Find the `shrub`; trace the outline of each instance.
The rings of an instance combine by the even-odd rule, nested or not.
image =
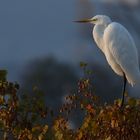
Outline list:
[[[99,98],[95,95],[94,88],[90,80],[90,76],[87,75],[92,73],[86,69],[87,64],[81,63],[81,67],[84,69],[85,76],[78,81],[77,93],[73,93],[73,94],[66,97],[67,102],[64,104],[60,110],[60,113],[54,118],[53,111],[47,107],[46,107],[42,92],[36,87],[33,88],[34,95],[25,94],[18,92],[19,86],[17,83],[13,83],[6,81],[3,75],[0,81],[0,131],[1,137],[5,140],[11,139],[24,140],[134,140],[132,139],[140,140],[140,100],[138,99],[130,98],[127,94],[125,98],[125,103],[123,107],[120,107],[121,101],[120,99],[114,101],[112,105],[105,104],[101,104]],[[64,116],[64,114],[69,115],[73,109],[77,109],[77,108],[81,109],[85,115],[82,123],[80,127],[74,130],[70,128],[68,121]],[[53,124],[48,126],[46,119],[50,114],[54,119]],[[7,74],[2,72],[3,74]]]

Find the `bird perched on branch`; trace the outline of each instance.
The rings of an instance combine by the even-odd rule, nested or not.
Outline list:
[[[114,72],[120,76],[123,76],[123,84],[122,99],[121,106],[123,106],[124,101],[124,97],[126,86],[126,82],[130,83],[133,87],[136,84],[140,84],[140,74],[138,56],[138,52],[136,46],[132,37],[125,27],[120,24],[116,22],[112,22],[110,18],[108,16],[104,15],[97,15],[92,18],[88,19],[84,19],[76,22],[84,23],[88,23],[95,24],[95,25],[93,29],[93,37],[97,45],[104,54],[109,65],[110,65]]]

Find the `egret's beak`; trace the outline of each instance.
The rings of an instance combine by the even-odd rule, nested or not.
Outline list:
[[[92,22],[92,19],[81,19],[83,20],[76,21],[74,22],[83,23],[88,23]]]

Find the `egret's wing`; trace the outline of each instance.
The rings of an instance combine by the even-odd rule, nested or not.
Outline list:
[[[116,62],[121,68],[125,74],[128,81],[130,83],[133,85],[136,81],[137,76],[140,75],[139,68],[138,59],[137,50],[135,46],[134,42],[131,36],[127,30],[121,25],[117,23],[113,22],[115,23],[111,23],[106,29],[104,33],[104,37],[105,53],[109,53],[111,54],[113,58]]]

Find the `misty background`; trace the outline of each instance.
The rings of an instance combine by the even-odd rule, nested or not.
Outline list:
[[[7,79],[10,81],[18,81],[22,88],[29,90],[35,85],[42,89],[47,97],[46,102],[54,108],[63,103],[63,98],[70,90],[76,86],[78,78],[81,74],[81,70],[79,66],[80,61],[87,62],[89,66],[93,71],[93,83],[96,89],[95,90],[97,95],[101,96],[103,101],[109,101],[113,102],[113,99],[121,97],[122,79],[114,73],[108,65],[103,55],[94,42],[92,36],[92,30],[93,26],[89,24],[77,24],[72,21],[84,18],[89,18],[94,16],[97,14],[104,14],[110,16],[113,21],[119,22],[127,28],[134,38],[138,51],[140,51],[139,47],[140,41],[139,37],[140,35],[140,0],[68,0],[63,0],[59,1],[53,0],[26,0],[22,1],[16,0],[7,0],[5,1],[0,1],[0,69],[4,69],[8,70],[8,74]],[[137,92],[128,85],[129,95],[138,96],[138,90]]]

